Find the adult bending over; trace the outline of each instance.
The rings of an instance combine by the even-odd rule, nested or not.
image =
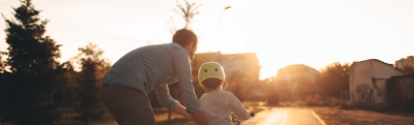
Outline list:
[[[140,124],[151,125],[155,125],[156,123],[148,94],[155,89],[159,103],[168,109],[193,121],[200,125],[208,124],[193,88],[190,61],[194,57],[198,42],[198,38],[193,31],[186,29],[180,29],[174,34],[172,43],[168,43],[155,45],[150,45],[137,48],[127,53],[116,62],[113,65],[102,79],[103,86],[102,91],[102,97],[104,104],[109,110],[119,125],[136,125]],[[181,105],[177,100],[173,99],[169,93],[168,85],[176,82],[178,81],[179,87],[185,106]]]

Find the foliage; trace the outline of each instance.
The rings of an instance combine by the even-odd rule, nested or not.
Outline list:
[[[192,22],[193,21],[195,16],[199,14],[200,14],[199,9],[202,5],[203,4],[198,4],[195,2],[190,3],[188,0],[184,0],[184,5],[180,4],[181,3],[177,0],[176,0],[177,6],[177,8],[173,10],[176,12],[184,19],[186,23],[184,28],[189,28],[189,26]]]
[[[413,75],[414,73],[414,67],[410,66],[406,66],[402,67],[401,69],[399,69],[403,74],[408,75]]]
[[[185,22],[185,26],[182,28],[189,28],[191,23],[192,23],[196,16],[200,14],[199,8],[203,5],[202,4],[198,4],[195,2],[189,2],[188,0],[184,0],[183,2],[176,0],[176,7],[178,8],[174,8],[174,10]],[[173,35],[178,29],[174,20],[174,16],[170,16],[170,20],[167,23],[168,25],[166,29]]]
[[[100,97],[100,90],[102,85],[100,80],[104,75],[104,74],[109,68],[109,64],[107,60],[102,57],[103,51],[98,48],[95,44],[90,43],[83,48],[79,48],[79,54],[75,58],[77,64],[79,64],[80,72],[76,76],[76,82],[79,86],[75,89],[77,94],[76,97],[75,111],[79,113],[79,116],[75,118],[75,119],[84,123],[89,124],[94,121],[101,119],[104,113],[104,108]]]
[[[10,71],[5,71],[1,80],[0,87],[0,123],[17,124],[27,124],[50,125],[60,118],[57,108],[58,108],[61,100],[56,97],[57,88],[61,87],[64,80],[59,77],[63,72],[62,67],[57,60],[60,56],[59,45],[52,39],[48,36],[45,36],[47,20],[40,21],[39,15],[40,11],[36,10],[31,3],[31,0],[23,0],[18,8],[13,8],[15,13],[13,13],[16,20],[10,19],[5,19],[7,27],[5,30],[6,34],[6,43],[9,44],[6,61],[2,67],[8,67]]]
[[[340,62],[335,62],[333,63],[328,65],[323,69],[321,71],[321,75],[319,79],[317,81],[325,95],[337,98],[341,98],[342,93],[350,91],[349,90],[349,76],[350,64],[347,63],[343,64],[338,63]]]
[[[407,56],[406,58],[402,58],[402,59],[396,61],[396,63],[397,63],[401,64],[399,66],[398,64],[396,68],[400,70],[403,74],[407,75],[411,75],[414,74],[414,56],[410,55],[412,56]]]
[[[7,53],[0,51],[0,74],[1,74],[6,70],[5,63],[3,59],[3,55],[6,55]]]

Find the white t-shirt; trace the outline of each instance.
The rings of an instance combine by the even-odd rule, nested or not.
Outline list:
[[[240,101],[235,95],[230,92],[226,91],[214,91],[203,94],[200,98],[200,102],[202,106],[203,111],[210,125],[232,125],[231,115],[232,111],[236,117],[237,116],[240,120],[246,120],[250,118],[250,111],[246,109]]]

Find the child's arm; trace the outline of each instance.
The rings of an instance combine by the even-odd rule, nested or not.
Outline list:
[[[230,100],[230,106],[234,114],[241,120],[246,120],[250,118],[250,113],[251,115],[250,111],[246,109],[238,98],[233,94],[229,92],[230,94],[229,102]]]

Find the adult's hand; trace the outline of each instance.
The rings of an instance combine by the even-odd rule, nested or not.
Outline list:
[[[190,120],[193,121],[194,121],[194,120],[191,115],[186,112],[186,108],[180,104],[177,104],[175,108],[174,107],[173,112],[185,117]]]
[[[194,121],[197,125],[208,125],[208,123],[203,112],[196,112],[192,114],[188,114],[186,111],[186,108],[180,104],[176,104],[178,105],[173,109],[173,112],[185,117],[189,119],[190,120]]]

